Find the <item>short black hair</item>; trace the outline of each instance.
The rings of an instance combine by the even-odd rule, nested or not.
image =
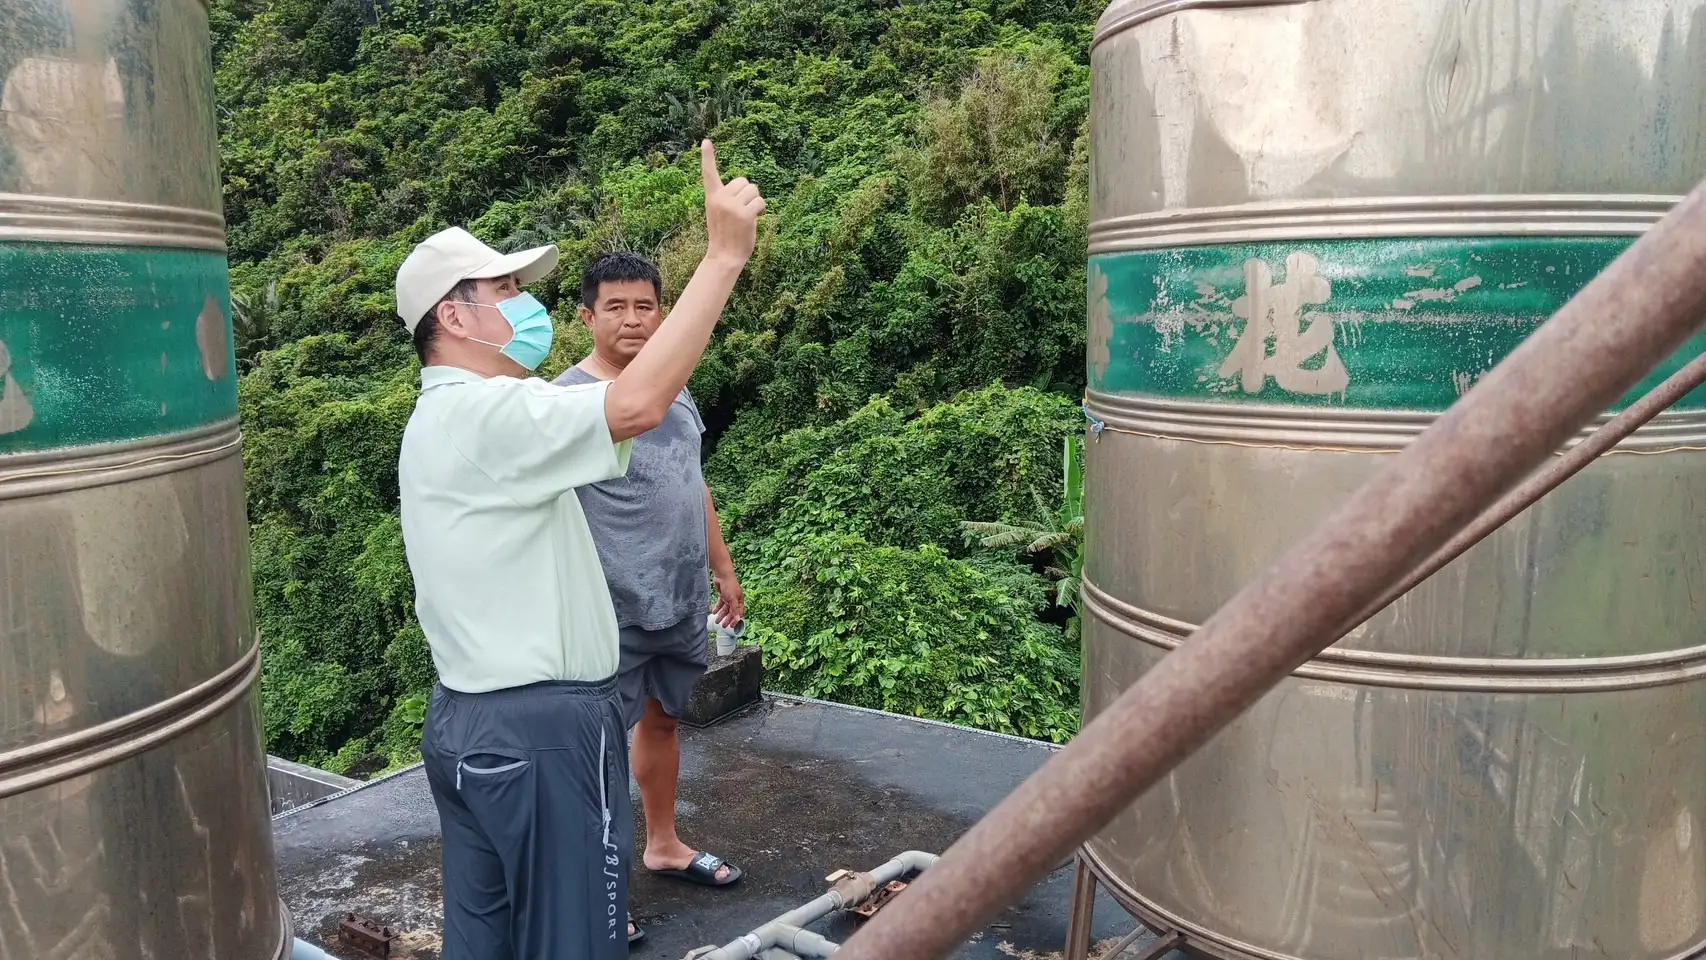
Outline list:
[[[413,345],[418,358],[422,366],[427,366],[429,351],[439,336],[439,325],[437,319],[438,306],[449,300],[468,300],[477,294],[477,280],[468,279],[459,282],[448,292],[420,319],[413,332]]]
[[[582,305],[592,310],[599,294],[602,284],[635,281],[649,282],[653,286],[655,296],[661,301],[663,296],[661,275],[656,265],[648,259],[638,254],[624,251],[603,255],[587,266],[582,275],[580,292]]]

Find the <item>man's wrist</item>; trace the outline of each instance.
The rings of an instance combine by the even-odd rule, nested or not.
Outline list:
[[[748,258],[735,252],[719,250],[712,246],[707,251],[706,255],[701,264],[701,269],[708,269],[719,274],[738,276],[745,268]]]

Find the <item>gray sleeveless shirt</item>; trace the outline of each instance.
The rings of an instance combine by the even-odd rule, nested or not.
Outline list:
[[[658,631],[694,616],[704,618],[709,612],[709,575],[705,484],[700,464],[703,421],[688,391],[683,389],[658,427],[634,439],[627,476],[575,489],[604,570],[619,626]],[[597,378],[573,366],[554,381],[561,385],[595,383]]]

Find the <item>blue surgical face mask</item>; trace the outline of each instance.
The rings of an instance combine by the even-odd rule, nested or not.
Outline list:
[[[524,292],[516,296],[502,301],[494,306],[512,327],[513,335],[508,344],[497,344],[473,338],[476,342],[499,348],[500,353],[515,361],[530,371],[535,370],[548,356],[552,347],[554,327],[548,310],[529,293]],[[492,305],[452,301],[458,303],[476,307]]]

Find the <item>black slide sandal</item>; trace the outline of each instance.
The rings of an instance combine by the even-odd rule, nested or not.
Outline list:
[[[650,870],[656,876],[674,878],[709,887],[722,887],[732,885],[743,877],[744,873],[739,867],[707,852],[699,852],[686,868],[676,869]],[[725,880],[720,881],[716,879],[717,871],[726,864],[730,873]]]
[[[645,931],[641,928],[634,921],[631,914],[628,915],[628,923],[633,926],[633,932],[628,935],[628,944],[632,946],[642,941],[646,935]]]

